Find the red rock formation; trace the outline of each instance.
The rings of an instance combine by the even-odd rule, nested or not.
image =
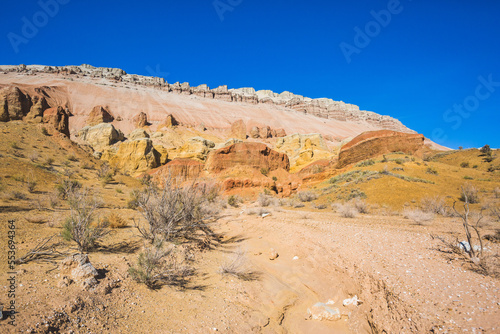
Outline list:
[[[190,179],[196,179],[200,174],[203,170],[204,166],[200,161],[189,159],[174,159],[165,165],[150,172],[154,178],[159,179],[170,176],[175,179],[179,179],[182,181]]]
[[[290,163],[287,155],[285,154],[274,151],[264,144],[260,143],[237,143],[211,152],[208,157],[207,162],[207,169],[211,172],[219,172],[225,169],[237,166],[248,166],[257,169],[265,168],[263,169],[274,170],[280,168],[288,171],[290,167]]]
[[[70,136],[69,127],[69,112],[59,105],[57,108],[52,108],[46,109],[43,113],[43,123],[49,124],[51,128],[59,132],[64,134],[68,137]]]
[[[89,126],[93,126],[102,123],[108,123],[113,122],[114,118],[106,108],[101,106],[95,106],[90,113],[87,119],[87,125]]]
[[[421,134],[411,134],[398,132],[387,130],[382,130],[376,131],[365,132],[358,136],[348,143],[343,146],[340,151],[339,156],[338,168],[383,154],[400,151],[405,153],[412,154],[421,149],[424,148],[424,136]]]

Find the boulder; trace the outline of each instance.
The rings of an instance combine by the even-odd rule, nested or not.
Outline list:
[[[161,127],[162,127],[164,126],[169,128],[180,125],[179,124],[179,123],[174,117],[172,114],[169,114],[166,118]]]
[[[159,162],[160,166],[163,165],[165,165],[168,161],[169,155],[168,150],[164,147],[160,145],[155,145],[154,143],[154,149],[158,152],[159,156]]]
[[[142,129],[136,129],[132,131],[127,137],[128,140],[134,140],[144,138],[150,138],[149,134],[144,130]]]
[[[92,127],[87,126],[81,129],[78,133],[78,137],[92,146],[95,151],[100,151],[106,147],[115,143],[119,141],[123,141],[125,139],[123,133],[119,130],[115,129],[114,125],[107,123],[102,123]]]
[[[43,113],[43,122],[49,125],[53,129],[61,133],[62,133],[68,137],[70,137],[69,126],[69,111],[60,106],[59,107],[46,109]]]
[[[342,146],[339,155],[339,159],[337,167],[340,168],[350,164],[360,162],[376,156],[393,152],[404,152],[408,154],[413,154],[420,150],[424,149],[424,143],[425,137],[421,134],[414,134],[398,132],[387,130],[373,131],[365,132],[356,137],[346,144]]]
[[[93,287],[98,283],[96,279],[98,273],[94,266],[90,262],[88,255],[84,254],[74,254],[62,260],[60,266],[59,265],[60,274],[64,280],[69,281],[68,278],[70,278],[77,283],[79,283],[83,287],[87,289]]]
[[[255,139],[260,138],[260,132],[258,127],[257,126],[253,126],[250,131],[250,137]]]
[[[135,126],[139,128],[142,127],[149,125],[148,121],[147,116],[144,112],[140,112],[140,113],[133,117],[132,121]]]
[[[274,135],[274,137],[285,137],[286,135],[286,131],[282,128],[278,129],[276,129]]]
[[[245,140],[247,136],[246,133],[246,126],[243,120],[239,120],[231,124],[231,137],[237,138],[243,140]]]
[[[91,111],[87,118],[87,125],[89,126],[93,126],[102,123],[108,123],[113,122],[114,118],[106,108],[101,106],[95,106]]]
[[[205,161],[210,151],[215,147],[215,143],[209,140],[207,140],[201,137],[192,137],[180,147],[170,151],[170,158],[173,159],[177,158],[184,159],[193,159],[201,161]]]
[[[323,137],[319,134],[308,134],[304,135],[300,134],[295,134],[280,138],[276,141],[276,150],[286,153],[290,157],[291,163],[294,168],[309,164],[312,162],[330,157],[332,154],[324,142]]]
[[[227,140],[223,143],[219,143],[221,144],[216,145],[216,149],[217,149],[229,146],[236,143],[242,143],[243,141],[239,139],[235,138],[231,138]]]
[[[290,166],[289,160],[287,155],[274,151],[264,144],[260,143],[237,143],[232,145],[213,151],[208,155],[207,162],[207,169],[212,172],[217,172],[237,166],[246,166],[257,169],[264,168],[270,170],[281,168],[285,170],[289,170]]]
[[[196,179],[200,175],[203,170],[204,166],[201,162],[191,159],[174,159],[163,166],[155,170],[151,174],[156,180],[161,181],[161,179],[171,177],[178,180],[183,181],[190,179]]]
[[[259,134],[260,138],[265,139],[272,137],[272,131],[270,127],[268,126],[264,126],[266,127],[261,127],[259,130]]]
[[[160,164],[160,154],[154,149],[152,140],[148,138],[144,138],[131,141],[127,141],[120,143],[116,151],[112,148],[108,148],[104,150],[101,159],[107,161],[111,166],[116,167],[124,171],[130,172],[135,174],[147,171],[147,170],[158,167]]]

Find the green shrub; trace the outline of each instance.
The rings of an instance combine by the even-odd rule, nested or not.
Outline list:
[[[264,176],[267,176],[269,172],[269,168],[261,168],[260,171]]]
[[[460,167],[465,168],[469,168],[469,162],[462,162],[460,165]]]

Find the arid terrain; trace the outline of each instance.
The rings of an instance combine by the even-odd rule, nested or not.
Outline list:
[[[84,67],[0,66],[0,304],[3,308],[0,333],[463,333],[500,333],[500,152],[491,148],[451,150],[435,144],[393,118],[359,110],[356,106],[325,99],[309,99],[293,94],[262,91],[169,84],[160,79],[128,75],[119,69]]]

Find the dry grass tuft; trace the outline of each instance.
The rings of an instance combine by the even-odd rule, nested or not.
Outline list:
[[[128,226],[128,225],[125,219],[124,219],[119,215],[115,213],[111,213],[106,219],[107,221],[107,225],[111,228],[124,228]]]
[[[428,222],[432,221],[434,218],[434,214],[431,212],[426,212],[419,209],[412,209],[408,208],[403,212],[403,216],[408,219],[413,220],[416,224],[421,225]]]

